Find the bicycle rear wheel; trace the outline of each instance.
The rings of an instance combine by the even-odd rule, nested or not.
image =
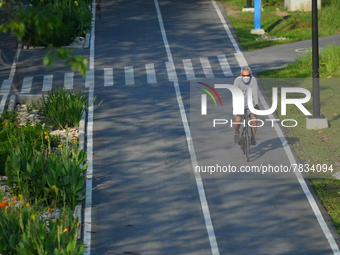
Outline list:
[[[250,142],[249,135],[246,135],[245,139],[244,140],[244,150],[245,158],[248,163],[249,160],[249,154]]]

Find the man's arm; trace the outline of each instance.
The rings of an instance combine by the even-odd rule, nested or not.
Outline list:
[[[254,102],[255,102],[255,105],[258,105],[258,86],[257,81],[255,77],[252,77],[253,81],[252,86],[253,94],[252,94]]]

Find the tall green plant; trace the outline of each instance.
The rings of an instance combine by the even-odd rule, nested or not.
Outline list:
[[[47,96],[42,98],[41,103],[42,109],[46,116],[52,120],[56,125],[62,128],[66,126],[71,127],[78,127],[82,116],[86,108],[90,106],[86,101],[86,95],[82,92],[73,93],[72,91],[67,92],[65,88],[63,88],[58,90],[49,92]]]
[[[36,202],[33,206],[24,203],[20,203],[19,207],[15,207],[0,209],[0,253],[4,255],[30,255],[34,254],[45,255],[57,254],[64,255],[80,255],[84,253],[86,249],[80,240],[77,239],[77,236],[79,225],[78,219],[73,216],[72,212],[68,207],[64,207],[58,219],[46,220],[42,217],[42,212]]]

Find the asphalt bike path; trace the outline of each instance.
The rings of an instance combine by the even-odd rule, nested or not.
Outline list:
[[[101,20],[96,19],[95,69],[110,70],[106,80],[110,81],[108,86],[102,85],[103,79],[96,75],[94,93],[98,100],[104,99],[103,105],[94,110],[93,186],[91,246],[91,254],[122,254],[130,252],[137,254],[335,254],[337,246],[332,243],[332,237],[327,239],[306,196],[294,174],[263,178],[256,175],[251,178],[235,175],[202,176],[207,204],[202,203],[202,192],[198,191],[197,176],[193,174],[192,151],[188,151],[187,138],[187,127],[183,121],[183,112],[178,111],[178,86],[186,113],[189,117],[190,96],[189,91],[190,83],[203,82],[211,84],[239,74],[240,68],[240,57],[225,29],[211,1],[159,1],[159,13],[153,2],[135,1],[131,3],[123,0],[113,3],[104,1]],[[198,164],[213,164],[217,161],[237,166],[246,165],[239,149],[233,142],[233,128],[218,130],[224,139],[217,139],[208,132],[205,138],[195,136],[200,130],[191,131]],[[251,148],[251,161],[248,165],[262,164],[287,165],[291,163],[275,128],[265,127],[258,132],[258,145]],[[151,83],[143,73],[149,63],[154,63],[157,82]],[[220,61],[222,54],[228,59],[229,71]],[[177,73],[167,65],[172,59]],[[211,223],[207,217],[207,208],[202,208],[202,204],[207,205]],[[200,128],[205,130],[210,128],[204,124]],[[330,223],[331,234],[335,232]],[[160,27],[160,15],[163,23]]]
[[[84,234],[90,241],[89,254],[337,254],[337,246],[331,239],[339,239],[329,218],[318,203],[321,213],[316,208],[308,189],[303,191],[294,173],[268,176],[232,174],[202,174],[198,177],[193,171],[194,163],[201,165],[231,165],[235,167],[261,165],[290,165],[294,157],[287,157],[287,146],[281,146],[285,142],[283,136],[277,133],[277,129],[267,125],[257,131],[257,146],[252,146],[250,162],[246,163],[239,147],[233,143],[233,128],[227,127],[212,128],[210,122],[186,124],[185,118],[198,109],[190,109],[190,85],[195,87],[199,81],[212,85],[232,80],[239,74],[241,66],[248,64],[254,71],[283,64],[274,53],[276,48],[256,52],[260,57],[264,51],[274,57],[256,59],[256,53],[245,53],[246,63],[231,36],[236,37],[229,22],[220,5],[210,1],[163,1],[119,1],[102,3],[102,20],[96,17],[95,38],[94,93],[97,103],[104,99],[100,107],[95,106],[93,116],[93,162],[92,197],[91,218],[85,218],[87,227]],[[88,90],[87,83],[60,63],[47,72],[40,63],[44,52],[35,53],[27,51],[24,59],[32,59],[19,67],[17,90],[10,92],[25,95],[38,94],[64,84],[70,89]],[[226,119],[232,118],[230,93],[222,93]],[[282,48],[280,52],[290,52],[292,47],[308,45],[307,41]],[[90,49],[75,52],[90,58]],[[34,77],[31,82],[24,83],[25,77]],[[232,30],[227,34],[226,24]],[[265,108],[262,99],[260,109]],[[3,73],[4,79],[8,79],[7,74]],[[227,23],[221,22],[221,15]]]

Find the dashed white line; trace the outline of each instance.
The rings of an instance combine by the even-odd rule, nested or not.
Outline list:
[[[155,68],[153,63],[151,64],[147,64],[145,65],[147,76],[147,80],[149,84],[152,84],[157,83],[156,78]]]
[[[194,72],[193,66],[191,60],[189,59],[184,59],[186,60],[182,60],[184,68],[186,74],[187,80],[195,79],[196,78]]]
[[[33,77],[25,77],[23,81],[21,92],[22,93],[30,93],[31,91],[33,79]]]
[[[225,76],[233,76],[230,66],[225,55],[221,55],[217,56],[218,59],[222,70]]]
[[[207,79],[208,78],[213,78],[214,76],[214,75],[211,68],[210,63],[207,57],[202,57],[201,59],[200,57],[200,62],[201,62],[204,73]]]
[[[126,66],[125,69],[125,84],[128,85],[133,85],[134,83],[134,71],[133,66]]]
[[[104,68],[104,86],[112,86],[114,85],[113,72],[113,68]]]
[[[64,78],[64,87],[67,89],[73,89],[73,83],[74,73],[72,72],[70,73],[65,73]]]
[[[7,79],[3,80],[3,82],[1,88],[1,93],[9,93],[11,86],[11,81],[10,79]]]
[[[43,80],[43,84],[42,91],[44,92],[51,91],[52,89],[52,87],[53,75],[45,75]]]

